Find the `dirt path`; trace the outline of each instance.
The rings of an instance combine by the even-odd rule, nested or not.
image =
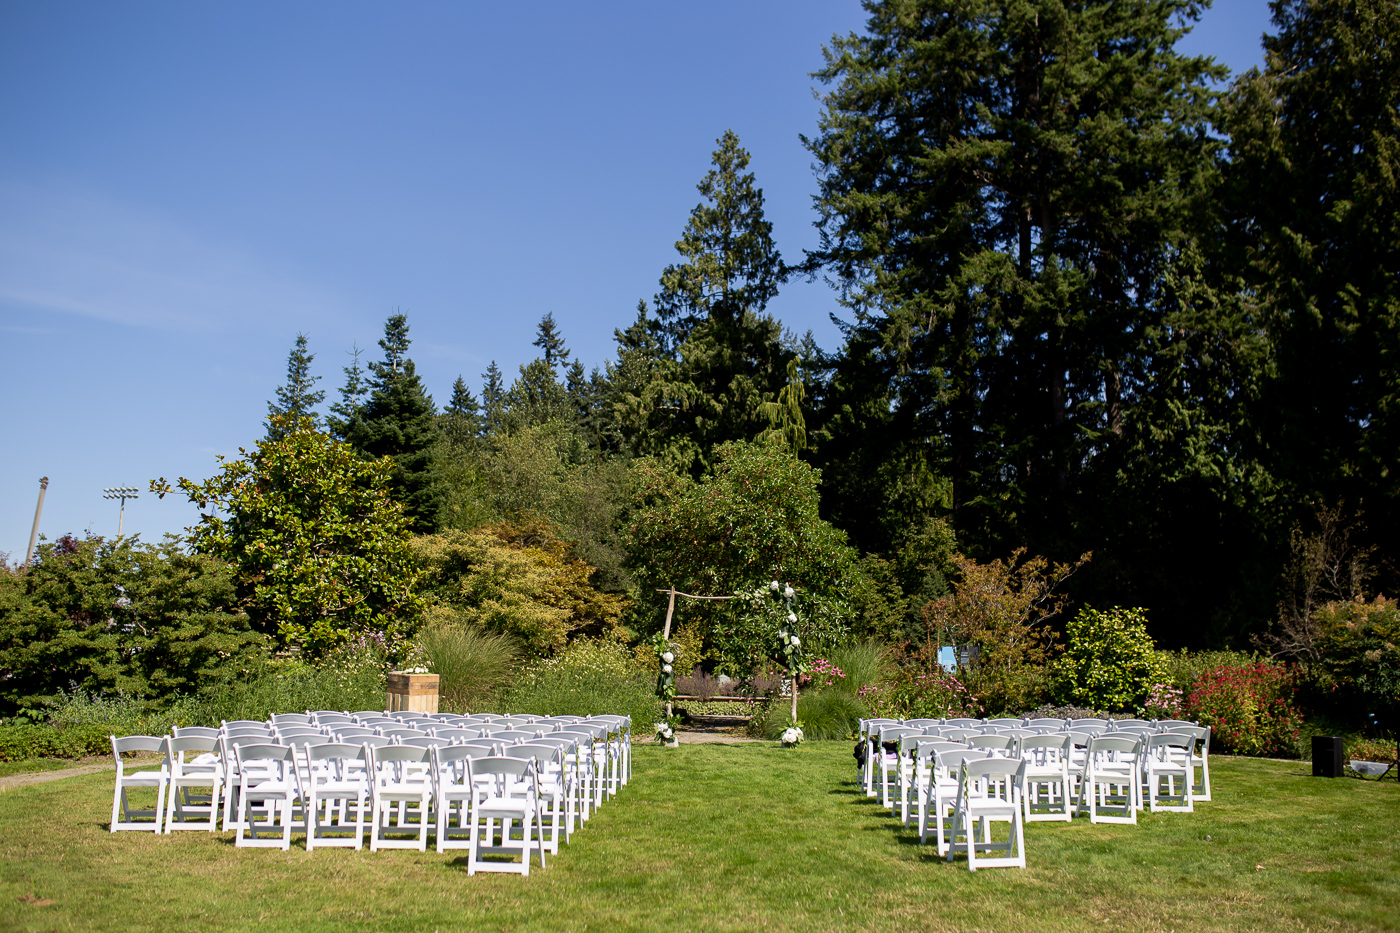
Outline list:
[[[108,763],[93,763],[60,770],[29,772],[0,777],[0,791],[7,790],[33,784],[57,780],[104,771],[114,771],[114,764]]]
[[[677,729],[677,739],[682,744],[738,744],[760,742],[765,740],[751,738],[743,734],[743,728],[746,718],[741,716],[696,716],[687,724]]]

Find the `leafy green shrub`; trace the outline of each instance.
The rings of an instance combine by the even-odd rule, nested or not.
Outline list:
[[[1314,617],[1318,648],[1322,658],[1321,666],[1340,689],[1364,704],[1366,711],[1385,710],[1400,706],[1400,602],[1378,597],[1372,602],[1332,602],[1319,609]]]
[[[1284,666],[1273,662],[1259,661],[1249,665],[1224,665],[1205,672],[1186,701],[1187,712],[1196,722],[1213,728],[1213,741],[1228,750],[1245,755],[1295,755],[1302,717],[1292,704],[1294,685],[1291,672]]]
[[[150,699],[195,691],[201,683],[242,666],[247,658],[265,655],[266,639],[252,631],[248,617],[238,608],[233,576],[227,564],[187,551],[176,537],[152,547],[130,537],[109,541],[95,535],[82,539],[69,536],[39,545],[36,563],[22,571],[0,570],[0,715],[23,711],[30,720],[42,719],[41,700],[73,685],[85,691]]]
[[[1151,689],[1166,679],[1167,674],[1155,651],[1154,641],[1146,629],[1145,610],[1115,607],[1106,611],[1083,608],[1067,625],[1067,649],[1053,667],[1053,682],[1057,697],[1063,702],[1119,710],[1143,711]]]
[[[220,720],[250,719],[263,720],[276,713],[322,709],[337,710],[382,709],[387,701],[383,643],[379,638],[369,636],[332,651],[317,665],[295,659],[278,659],[266,661],[250,669],[241,677],[232,677],[205,687],[198,696],[192,724],[217,725]]]
[[[419,571],[410,549],[410,520],[389,493],[396,467],[383,459],[362,459],[355,449],[316,430],[310,418],[274,417],[272,425],[280,436],[266,438],[241,459],[221,460],[217,475],[201,484],[181,477],[174,487],[162,478],[151,483],[152,491],[163,497],[177,488],[201,508],[214,504],[192,533],[198,551],[227,560],[236,570],[239,601],[258,630],[276,637],[280,645],[318,656],[370,632],[385,637],[395,651],[416,624],[423,605],[417,590]]]
[[[541,715],[629,715],[636,735],[649,730],[653,722],[660,720],[663,709],[653,690],[651,674],[636,663],[630,652],[618,642],[579,639],[559,656],[538,662],[521,674],[516,686],[501,697],[502,710]]]
[[[895,680],[884,683],[868,684],[857,693],[873,716],[904,719],[913,718],[941,718],[982,716],[982,704],[968,689],[957,675],[940,667],[922,671],[903,669]]]
[[[492,704],[492,697],[508,680],[517,662],[518,646],[508,636],[483,630],[478,626],[468,624],[463,626],[432,626],[421,632],[417,640],[418,653],[426,667],[440,677],[440,711],[466,714]]]
[[[15,761],[36,758],[76,758],[92,755],[111,754],[109,735],[115,731],[104,724],[89,723],[65,728],[37,724],[0,725],[0,761]],[[124,729],[116,730],[116,734],[134,734]]]

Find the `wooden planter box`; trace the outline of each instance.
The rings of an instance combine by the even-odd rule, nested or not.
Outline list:
[[[390,672],[387,676],[387,710],[391,712],[405,710],[427,713],[434,713],[438,712],[439,692],[439,675],[428,673],[416,673]]]

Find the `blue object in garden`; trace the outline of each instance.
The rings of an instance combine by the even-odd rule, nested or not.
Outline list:
[[[947,671],[951,672],[955,671],[957,667],[955,649],[952,647],[945,646],[939,648],[938,659],[938,663]]]

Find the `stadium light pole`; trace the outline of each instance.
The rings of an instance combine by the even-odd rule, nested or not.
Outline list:
[[[45,494],[49,481],[48,476],[40,477],[40,488],[33,525],[25,560],[25,566],[29,565],[34,553]]]
[[[118,539],[122,536],[125,500],[129,498],[134,499],[139,497],[137,487],[110,487],[103,490],[105,499],[121,499],[119,518]]]

